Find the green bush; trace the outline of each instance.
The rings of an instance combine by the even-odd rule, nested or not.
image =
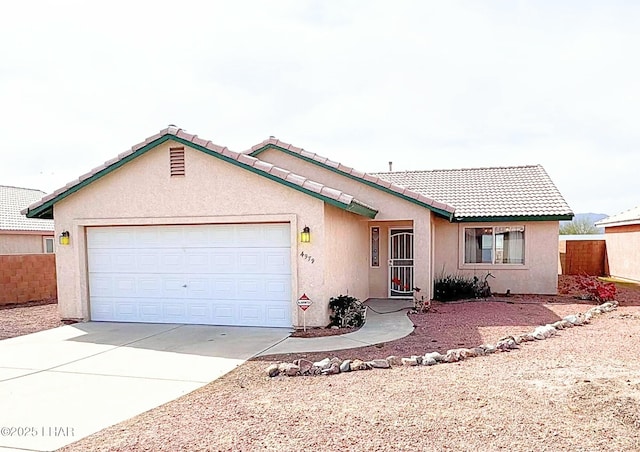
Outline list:
[[[442,302],[464,299],[475,298],[476,294],[475,289],[475,284],[474,279],[460,275],[442,275],[434,282],[434,299]]]
[[[358,299],[347,295],[339,295],[341,296],[331,298],[329,304],[332,314],[330,317],[331,322],[329,326],[336,326],[340,328],[355,327],[359,327],[363,325],[365,320],[365,308]]]

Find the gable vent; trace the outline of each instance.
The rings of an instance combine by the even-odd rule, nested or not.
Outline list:
[[[185,156],[184,147],[179,147],[177,148],[170,148],[170,173],[171,177],[176,176],[185,176]]]

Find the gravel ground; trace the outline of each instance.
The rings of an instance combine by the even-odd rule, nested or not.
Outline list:
[[[0,307],[0,340],[32,333],[56,327],[63,325],[58,314],[57,303],[48,301],[44,303],[42,302],[13,306],[6,306]]]
[[[618,310],[595,318],[589,325],[564,330],[548,340],[522,344],[521,349],[451,364],[353,372],[329,377],[267,378],[264,371],[268,363],[280,357],[250,362],[210,384],[179,399],[104,430],[63,449],[67,451],[102,450],[306,450],[466,450],[553,451],[566,449],[584,451],[640,451],[640,318],[640,290],[625,288],[619,296],[622,305]],[[386,357],[392,352],[401,356],[497,340],[502,335],[530,331],[536,326],[569,314],[586,311],[591,305],[577,302],[570,295],[551,297],[513,297],[505,301],[438,304],[433,313],[412,316],[417,328],[409,337],[381,346],[331,353],[344,358]]]

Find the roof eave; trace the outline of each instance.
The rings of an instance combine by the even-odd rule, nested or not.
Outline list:
[[[53,205],[100,178],[119,168],[130,161],[165,142],[171,140],[185,145],[269,179],[323,201],[338,208],[374,219],[378,211],[353,201],[348,204],[307,189],[298,185],[224,155],[170,133],[167,133],[150,142],[141,148],[81,181],[41,205],[31,209],[27,208],[26,217],[31,218],[53,219]]]
[[[633,219],[631,220],[617,221],[605,223],[601,222],[596,222],[594,226],[607,228],[609,227],[628,226],[636,225],[640,224],[640,219]]]
[[[372,219],[376,218],[378,211],[370,207],[362,205],[362,204],[352,201],[348,207],[344,210]]]
[[[167,133],[137,150],[92,175],[66,190],[39,206],[33,209],[28,209],[26,216],[29,218],[53,219],[53,205],[62,200],[86,186],[115,170],[132,160],[163,143],[171,139],[179,139],[174,135]]]

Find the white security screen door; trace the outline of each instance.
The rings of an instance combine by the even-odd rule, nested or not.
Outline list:
[[[413,292],[414,266],[414,237],[412,229],[390,229],[389,252],[389,297],[411,297]]]

